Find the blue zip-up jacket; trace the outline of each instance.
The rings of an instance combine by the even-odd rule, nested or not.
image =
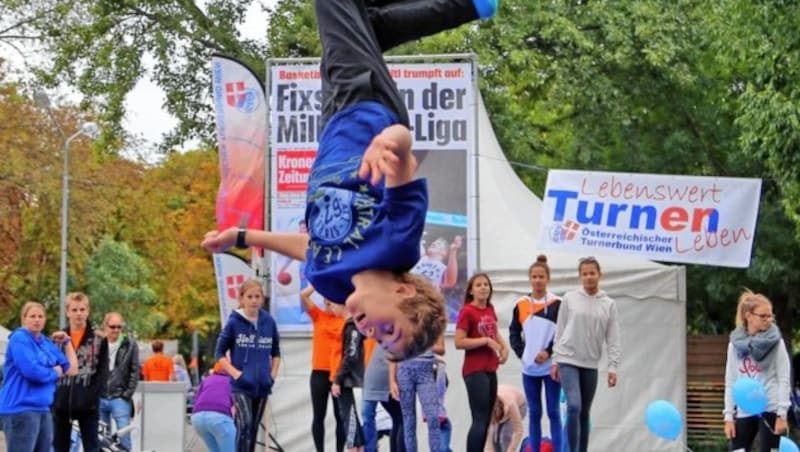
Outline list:
[[[19,327],[9,337],[4,368],[4,381],[3,386],[0,390],[0,415],[6,415],[32,411],[37,412],[49,411],[54,398],[56,383],[59,377],[54,367],[59,365],[65,373],[71,367],[66,357],[60,349],[48,338],[42,335],[35,337],[25,327]]]
[[[279,336],[276,323],[269,313],[262,309],[259,313],[257,325],[251,322],[237,311],[231,312],[227,322],[217,341],[215,355],[217,360],[225,356],[226,352],[230,352],[230,361],[233,366],[242,371],[242,375],[237,379],[231,379],[231,390],[235,393],[243,393],[252,398],[265,398],[270,394],[273,383],[271,373],[272,357],[280,357]]]

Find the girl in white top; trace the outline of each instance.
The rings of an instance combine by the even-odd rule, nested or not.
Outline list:
[[[730,341],[728,346],[725,385],[724,427],[726,436],[730,441],[730,451],[749,451],[757,434],[759,435],[760,452],[766,452],[779,449],[780,435],[787,430],[787,412],[790,405],[790,362],[788,353],[779,329],[773,322],[772,303],[763,295],[745,291],[739,298],[736,320],[737,327],[730,335]],[[743,377],[752,378],[762,383],[768,399],[767,407],[764,413],[747,413],[735,406],[732,389],[737,380]]]
[[[584,452],[588,451],[590,411],[598,380],[598,366],[604,343],[606,344],[608,360],[608,387],[613,388],[617,383],[617,370],[619,366],[621,351],[617,309],[614,300],[600,289],[599,282],[602,275],[599,262],[592,256],[579,260],[579,274],[582,284],[581,290],[568,292],[564,295],[558,316],[551,375],[554,380],[560,381],[567,398],[567,439],[571,452]]]

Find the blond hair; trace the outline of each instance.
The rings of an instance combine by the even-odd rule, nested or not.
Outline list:
[[[26,316],[31,309],[36,308],[41,309],[46,319],[46,310],[43,304],[35,301],[27,301],[23,306],[21,310],[21,314],[20,318],[22,322]]]
[[[174,364],[178,365],[184,369],[188,368],[187,367],[184,357],[179,353],[175,355],[174,355],[172,359]]]
[[[412,273],[405,272],[395,275],[395,280],[400,283],[413,285],[416,289],[414,295],[404,299],[398,304],[398,308],[406,317],[414,327],[410,342],[407,343],[402,356],[390,356],[391,360],[401,360],[416,356],[430,349],[439,337],[443,334],[447,324],[447,314],[444,298],[440,292],[428,279]]]
[[[263,288],[260,282],[254,279],[248,279],[243,282],[239,288],[238,294],[239,302],[239,306],[241,309],[241,300],[246,292],[253,288],[258,288],[263,298],[264,294]]]
[[[735,320],[737,328],[738,327],[748,328],[747,321],[745,313],[753,313],[758,306],[767,305],[772,307],[772,303],[765,295],[758,293],[754,293],[747,288],[739,297],[738,301],[736,318]]]
[[[65,297],[65,306],[68,310],[72,302],[86,302],[89,306],[89,297],[85,294],[81,292],[70,292]]]

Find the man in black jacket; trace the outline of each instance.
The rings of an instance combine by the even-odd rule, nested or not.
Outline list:
[[[69,322],[66,332],[70,337],[78,359],[78,374],[74,376],[66,376],[58,380],[52,412],[54,424],[53,448],[55,452],[68,452],[70,448],[70,437],[73,420],[78,420],[84,452],[98,452],[98,421],[100,396],[105,389],[109,366],[108,361],[108,343],[96,333],[88,319],[90,310],[88,296],[79,292],[66,295],[66,315]]]
[[[108,365],[109,372],[106,386],[100,398],[100,418],[110,429],[112,417],[117,430],[122,429],[130,424],[133,408],[132,398],[139,380],[140,365],[137,344],[131,340],[122,332],[125,326],[123,316],[116,312],[109,312],[104,319],[103,326],[109,354]],[[131,451],[131,443],[130,434],[126,433],[119,439],[122,445]]]

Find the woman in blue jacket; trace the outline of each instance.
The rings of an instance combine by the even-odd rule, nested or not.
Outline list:
[[[231,378],[231,387],[235,410],[234,420],[237,428],[237,452],[254,452],[258,430],[266,403],[278,371],[280,362],[279,336],[276,323],[267,311],[263,310],[264,294],[260,283],[255,280],[246,280],[239,289],[239,308],[231,313],[217,342],[215,355]]]
[[[45,307],[38,302],[28,302],[22,307],[21,320],[22,326],[16,329],[9,337],[4,368],[4,383],[0,393],[0,423],[5,434],[8,450],[14,452],[49,452],[52,443],[53,425],[50,409],[54,396],[57,380],[65,375],[76,375],[78,367],[76,356],[68,336],[63,332],[54,332],[52,341],[42,334],[46,322]]]

